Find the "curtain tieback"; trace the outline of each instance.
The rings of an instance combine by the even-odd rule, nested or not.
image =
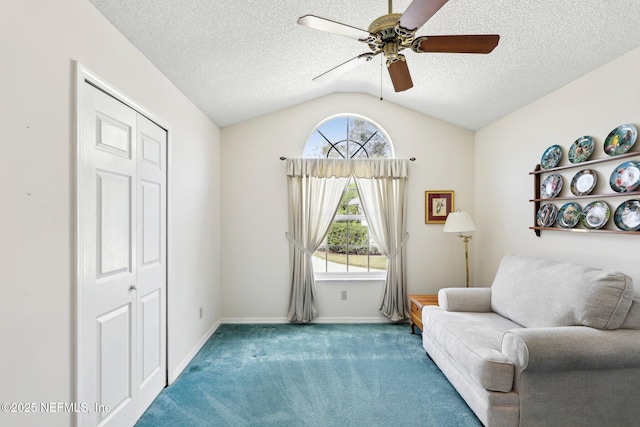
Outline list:
[[[403,239],[400,243],[387,257],[389,259],[390,259],[396,256],[397,254],[402,248],[406,243],[408,239],[409,235],[409,233],[405,233],[405,235]]]
[[[290,240],[289,241],[293,243],[295,247],[296,247],[302,251],[309,257],[313,256],[314,252],[305,248],[299,241],[293,238],[287,233],[285,233],[286,237]]]

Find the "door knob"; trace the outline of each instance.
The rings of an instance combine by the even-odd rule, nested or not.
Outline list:
[[[135,284],[132,284],[129,289],[129,291],[133,291],[137,290],[137,288]]]

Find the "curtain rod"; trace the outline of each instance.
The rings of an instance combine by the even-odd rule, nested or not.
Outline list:
[[[287,158],[283,156],[282,155],[279,159],[283,161],[287,159]],[[410,161],[414,161],[417,159],[414,157],[409,158]]]

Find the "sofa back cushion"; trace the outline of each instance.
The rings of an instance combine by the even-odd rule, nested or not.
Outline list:
[[[576,264],[558,262],[515,255],[507,255],[502,260],[491,288],[491,307],[493,311],[525,327],[586,326],[601,329],[616,329],[620,327],[628,312],[633,298],[633,286],[631,278],[621,273],[610,270],[603,270]]]

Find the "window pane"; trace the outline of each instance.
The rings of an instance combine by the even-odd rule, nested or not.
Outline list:
[[[314,272],[359,272],[386,271],[386,259],[371,240],[366,219],[362,212],[359,196],[354,182],[350,182],[346,189],[334,220],[329,229],[325,240],[314,256]]]
[[[314,253],[313,261],[314,273],[323,272],[347,272],[347,266],[344,255],[342,255],[326,251],[324,246]]]
[[[346,141],[340,142],[332,145],[327,143],[323,149],[323,156],[321,157],[344,159],[348,159],[348,145]]]

